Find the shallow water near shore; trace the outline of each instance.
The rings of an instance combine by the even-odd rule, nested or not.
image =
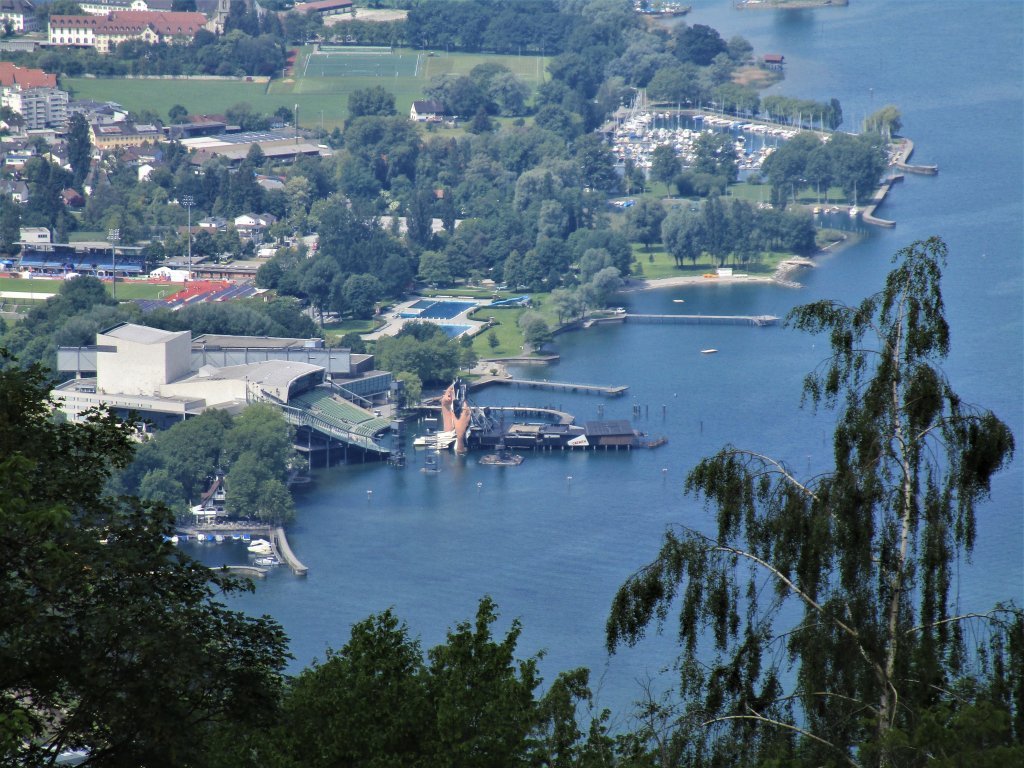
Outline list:
[[[355,465],[318,473],[315,486],[298,496],[298,519],[288,533],[293,550],[310,570],[306,580],[280,570],[232,603],[252,613],[268,613],[280,620],[291,639],[294,672],[346,641],[350,625],[372,613],[392,606],[427,647],[443,640],[446,628],[473,615],[479,597],[492,594],[502,614],[499,631],[515,617],[522,619],[521,655],[547,649],[540,668],[549,680],[560,670],[586,665],[593,670],[600,703],[621,715],[640,694],[639,683],[672,662],[674,627],[608,659],[604,649],[603,627],[614,591],[628,575],[654,556],[666,526],[677,522],[708,530],[712,519],[698,501],[681,495],[686,471],[728,442],[780,456],[804,477],[829,469],[832,414],[800,410],[801,378],[824,359],[828,342],[783,328],[625,324],[558,336],[559,364],[512,371],[524,377],[631,387],[619,400],[494,387],[476,394],[476,403],[552,405],[587,418],[632,418],[634,404],[639,407],[638,428],[670,439],[655,451],[530,454],[520,467],[485,467],[470,457],[442,454],[440,474],[421,473],[423,454],[413,454],[403,471],[379,464]],[[624,295],[621,304],[638,313],[785,314],[796,305],[825,297],[854,302],[880,288],[894,252],[916,239],[940,234],[951,247],[944,288],[953,349],[945,369],[964,400],[992,409],[1024,440],[1024,342],[1022,260],[1022,7],[1016,3],[949,4],[857,2],[848,7],[798,11],[733,12],[728,3],[695,0],[686,21],[749,37],[757,52],[784,53],[788,78],[770,91],[819,100],[840,98],[851,130],[866,112],[894,102],[903,112],[904,132],[918,144],[914,161],[940,165],[938,177],[906,177],[877,214],[898,221],[895,230],[870,230],[859,243],[817,260],[818,267],[795,274],[803,289],[743,284],[686,286]],[[994,482],[992,500],[980,510],[978,543],[972,563],[961,563],[956,580],[960,610],[987,610],[997,601],[1024,597],[1024,475],[1020,458]],[[216,549],[203,548],[203,558],[216,563]]]

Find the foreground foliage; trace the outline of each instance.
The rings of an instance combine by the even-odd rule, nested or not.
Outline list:
[[[243,584],[182,555],[163,539],[172,530],[168,512],[127,497],[115,498],[103,493],[110,474],[131,460],[132,448],[126,427],[104,412],[82,426],[53,422],[45,378],[39,368],[0,370],[0,749],[0,764],[32,766],[49,764],[62,749],[85,747],[92,752],[88,766],[205,766],[206,752],[218,727],[264,723],[277,710],[286,642],[280,627],[270,618],[253,619],[225,608],[214,597],[246,588]]]
[[[587,670],[578,669],[560,675],[543,695],[539,695],[538,657],[516,658],[521,625],[514,620],[505,635],[494,637],[493,628],[498,619],[497,607],[490,598],[483,598],[473,620],[461,622],[448,631],[445,642],[425,652],[391,609],[353,625],[348,642],[339,651],[329,651],[326,660],[303,671],[287,688],[280,722],[270,731],[249,734],[245,750],[237,749],[226,765],[284,768],[342,766],[565,766],[612,765],[622,746],[606,734],[601,716],[587,734],[577,723],[577,708],[590,704]]]
[[[738,764],[766,760],[817,765],[931,765],[939,753],[951,764],[969,754],[1007,757],[1024,753],[1024,619],[1014,606],[999,606],[983,616],[951,613],[951,588],[959,560],[970,554],[976,536],[976,505],[989,495],[991,477],[1011,459],[1015,444],[1009,429],[993,413],[963,404],[938,367],[950,347],[939,282],[947,247],[934,237],[902,249],[882,291],[853,307],[826,300],[795,309],[788,320],[797,329],[829,335],[833,356],[804,382],[805,397],[814,405],[840,406],[833,442],[835,468],[825,475],[801,482],[780,460],[730,446],[700,463],[687,478],[686,491],[702,495],[718,517],[714,537],[687,528],[668,532],[658,557],[619,588],[608,625],[608,648],[639,641],[648,625],[665,619],[679,597],[680,654],[679,709],[659,713],[675,731],[675,748],[694,764]],[[959,747],[948,737],[933,751],[935,731],[963,732],[986,711],[1000,715]]]

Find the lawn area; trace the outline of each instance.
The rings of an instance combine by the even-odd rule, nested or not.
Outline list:
[[[322,125],[325,131],[342,126],[347,115],[347,97],[353,90],[381,85],[394,94],[399,114],[407,114],[413,101],[423,98],[423,90],[433,76],[447,73],[468,74],[474,66],[484,62],[499,62],[516,74],[534,91],[543,80],[548,58],[536,56],[442,53],[434,56],[410,49],[395,49],[393,54],[374,57],[376,64],[368,68],[361,64],[366,57],[359,57],[357,66],[345,67],[352,54],[342,53],[312,55],[312,46],[301,47],[292,75],[274,79],[269,83],[238,80],[86,78],[61,78],[62,87],[71,91],[74,97],[117,102],[133,112],[151,110],[166,119],[170,107],[180,103],[192,114],[222,114],[227,107],[246,101],[256,113],[271,114],[279,107],[299,108],[299,126],[313,131]]]
[[[518,318],[528,309],[522,308],[494,308],[483,306],[470,315],[473,320],[484,321],[493,316],[498,324],[489,329],[473,337],[473,349],[481,359],[522,355],[524,340],[518,325]],[[530,309],[538,313],[545,319],[552,330],[558,328],[558,318],[549,299],[550,293],[532,293],[531,298],[533,305]],[[491,330],[495,331],[499,340],[499,345],[493,349],[487,340]]]
[[[182,289],[183,283],[173,283],[121,282],[117,283],[117,296],[118,300],[143,299],[156,299],[171,295]],[[42,279],[0,278],[0,291],[54,294],[58,293],[64,284],[64,280]],[[105,289],[110,293],[111,285],[104,282]]]
[[[0,291],[7,291],[29,293],[39,293],[54,294],[58,292],[63,284],[62,280],[30,280],[18,278],[0,278]]]
[[[70,90],[74,98],[85,98],[100,101],[114,101],[134,112],[150,109],[166,120],[169,109],[176,104],[184,105],[192,114],[223,114],[226,107],[246,101],[257,111],[270,114],[282,104],[292,108],[296,101],[267,94],[267,84],[242,80],[220,81],[181,79],[68,78],[61,77],[61,87]]]
[[[517,356],[522,354],[523,337],[517,323],[519,316],[526,310],[521,308],[495,308],[483,307],[470,316],[475,320],[485,320],[489,317],[494,317],[497,324],[473,337],[473,348],[480,359],[487,358]],[[488,337],[493,329],[498,338],[500,345],[492,348],[488,342]]]
[[[335,342],[345,335],[352,332],[359,333],[369,333],[377,329],[382,324],[372,319],[350,319],[348,320],[325,323],[323,327],[324,335],[329,345]]]
[[[642,269],[642,273],[635,275],[646,279],[654,279],[685,276],[699,276],[713,271],[719,266],[717,261],[707,258],[701,258],[694,264],[687,260],[682,267],[677,267],[674,261],[661,244],[654,244],[649,252],[640,244],[633,244],[634,255]],[[727,263],[739,272],[754,275],[771,275],[780,262],[792,256],[792,254],[770,252],[763,254],[759,262],[751,262],[746,265]]]

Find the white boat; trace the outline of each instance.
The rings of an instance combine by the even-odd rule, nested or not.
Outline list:
[[[849,209],[849,217],[853,218],[857,217],[860,212],[859,208],[855,205]]]
[[[255,565],[260,566],[274,566],[278,565],[280,561],[276,557],[270,556],[260,556],[254,559]]]
[[[450,448],[457,438],[454,430],[450,430],[428,435],[423,435],[414,439],[413,443],[414,447],[421,448],[430,448],[445,449]]]
[[[718,350],[714,348],[708,348],[701,350],[702,355],[703,354],[713,354],[718,352]]]
[[[673,302],[676,303],[683,303],[686,301],[683,299],[673,299]]]
[[[267,555],[272,553],[273,549],[269,541],[262,539],[255,539],[248,545],[247,550],[251,553],[262,555]]]
[[[216,534],[214,538],[216,543],[222,543],[224,540],[224,536],[220,534]]]

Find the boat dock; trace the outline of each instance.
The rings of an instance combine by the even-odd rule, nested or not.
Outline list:
[[[768,315],[749,316],[733,315],[697,315],[675,314],[639,314],[627,313],[625,316],[626,322],[649,323],[663,323],[725,325],[748,325],[756,327],[762,327],[776,325],[779,321],[779,317]]]
[[[251,536],[266,538],[271,544],[274,554],[280,561],[288,566],[296,576],[307,576],[308,568],[301,563],[290,548],[283,527],[275,526],[231,522],[220,524],[197,526],[180,526],[175,530],[178,534],[194,537],[200,534],[211,536],[228,536],[247,534]],[[265,575],[266,571],[257,567],[245,565],[226,566],[231,570],[248,575]]]

